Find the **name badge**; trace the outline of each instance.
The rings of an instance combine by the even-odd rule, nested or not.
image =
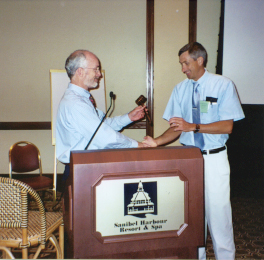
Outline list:
[[[200,112],[203,113],[208,113],[208,110],[210,103],[209,101],[200,101]]]

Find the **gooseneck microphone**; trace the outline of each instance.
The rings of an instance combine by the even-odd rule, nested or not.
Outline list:
[[[105,119],[109,111],[112,106],[112,102],[115,98],[115,94],[111,91],[109,94],[110,98],[110,105],[107,111],[101,121],[96,130],[89,141],[86,147],[85,148],[86,151],[92,141],[94,137],[99,129],[101,125]]]

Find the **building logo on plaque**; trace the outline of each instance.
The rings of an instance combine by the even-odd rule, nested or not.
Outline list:
[[[103,179],[95,186],[96,190],[95,194],[96,200],[95,210],[96,216],[96,226],[95,230],[103,237],[122,235],[135,234],[163,231],[176,231],[179,235],[187,226],[184,215],[185,210],[184,191],[184,182],[177,175],[173,176],[162,176],[153,177],[118,179]]]
[[[142,218],[146,218],[146,214],[150,214],[157,215],[157,182],[149,182],[143,183],[142,184],[141,179],[139,183],[134,183],[124,184],[124,208],[125,214],[123,215],[132,215],[136,217]]]

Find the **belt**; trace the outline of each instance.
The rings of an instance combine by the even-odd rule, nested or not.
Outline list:
[[[204,154],[208,155],[209,154],[213,154],[218,153],[222,151],[226,150],[226,146],[221,147],[216,149],[208,150],[202,150],[201,153]]]

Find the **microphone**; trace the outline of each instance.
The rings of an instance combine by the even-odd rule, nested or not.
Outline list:
[[[109,94],[110,98],[114,98],[112,99],[115,100],[116,96],[113,92],[112,90]]]
[[[144,96],[142,95],[141,94],[135,102],[138,106],[143,106],[144,104],[147,100],[148,99]],[[152,125],[151,119],[149,115],[148,111],[144,110],[147,121]]]
[[[89,146],[94,137],[99,129],[101,125],[105,119],[109,111],[112,106],[112,101],[115,100],[116,96],[112,91],[109,93],[110,99],[110,105],[106,113],[98,126],[96,130],[89,141],[85,148],[86,151]]]

